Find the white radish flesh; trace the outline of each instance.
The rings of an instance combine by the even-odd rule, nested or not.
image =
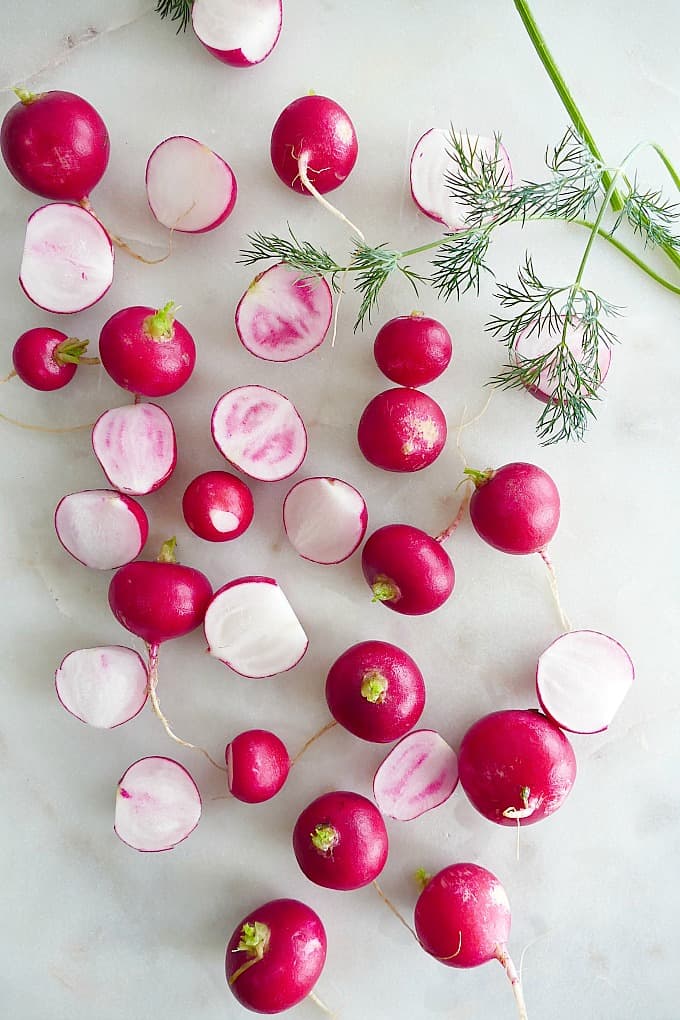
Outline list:
[[[55,530],[62,545],[73,557],[86,566],[96,569],[114,569],[135,559],[143,548],[148,532],[148,524],[145,512],[139,504],[118,492],[106,489],[99,489],[71,493],[61,500],[55,511]]]
[[[544,330],[539,333],[538,329],[528,329],[519,335],[511,353],[519,365],[526,359],[542,358],[561,343],[561,326],[559,333],[549,333]],[[551,363],[549,362],[542,370],[535,384],[528,388],[534,397],[546,403],[553,399],[557,385],[557,378],[551,378]],[[567,347],[578,365],[583,364],[585,357],[583,347],[583,326],[574,324],[568,327],[565,339]],[[597,361],[599,376],[599,384],[603,383],[609,371],[611,360],[611,348],[605,343],[598,344]],[[581,394],[587,395],[587,388],[584,384],[581,388]]]
[[[418,730],[406,735],[391,751],[376,771],[373,784],[373,791],[376,804],[383,814],[401,821],[411,820],[442,804],[451,796],[458,782],[458,767],[456,754],[437,732],[430,730]]]
[[[165,411],[157,405],[148,403],[126,405],[104,412],[94,425],[92,436],[93,450],[109,482],[120,491],[134,495],[146,494],[159,488],[171,475],[176,463],[176,440],[171,420]]]
[[[234,207],[237,194],[236,178],[225,160],[206,146],[192,138],[184,136],[173,136],[160,143],[150,155],[146,169],[146,188],[149,205],[154,216],[164,226],[181,232],[198,233],[212,230],[227,219]]]
[[[251,66],[264,60],[274,48],[280,34],[282,23],[282,0],[194,0],[192,11],[192,26],[199,40],[220,59],[233,66]]]
[[[185,768],[172,759],[154,756],[141,759],[131,765],[119,781],[116,794],[114,830],[121,840],[134,849],[145,852],[157,852],[171,849],[190,835],[197,825],[201,814],[201,798],[195,783]]]
[[[307,451],[307,435],[302,419],[290,400],[276,391],[257,385],[237,387],[223,395],[214,408],[211,424],[213,439],[219,451],[229,462],[249,476],[260,481],[278,481],[291,475],[301,466]]]
[[[71,651],[64,659],[55,673],[56,692],[60,702],[67,711],[83,722],[94,727],[109,729],[121,725],[134,717],[140,712],[147,700],[147,669],[140,655],[132,649],[122,646],[101,646]]]
[[[283,521],[287,537],[299,555],[306,559],[322,564],[336,564],[346,559],[357,549],[365,534],[368,520],[366,504],[362,496],[353,486],[337,478],[315,477],[304,479],[293,486],[286,496],[283,506]]]

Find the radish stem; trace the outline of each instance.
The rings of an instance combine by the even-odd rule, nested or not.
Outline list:
[[[300,758],[304,755],[311,745],[327,732],[337,725],[336,720],[331,720],[312,736],[306,742],[291,761],[291,766],[296,764]]]
[[[448,527],[435,536],[435,540],[441,543],[445,542],[455,532],[463,517],[470,500],[471,494],[468,489],[460,505],[457,513],[455,517]]]
[[[519,1020],[528,1020],[528,1015],[520,979],[513,962],[511,958],[505,949],[499,946],[497,948],[496,957],[503,967],[509,980],[510,980],[517,1007]]]

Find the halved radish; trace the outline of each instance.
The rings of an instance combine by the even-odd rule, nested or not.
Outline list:
[[[343,480],[330,477],[312,477],[301,480],[290,489],[283,503],[283,522],[287,537],[297,552],[304,558],[320,564],[336,564],[345,560],[358,548],[366,532],[368,517],[366,503],[358,490]]]
[[[629,655],[617,641],[607,635],[589,630],[567,632],[554,642],[539,656],[536,673],[536,685],[539,702],[545,713],[559,726],[567,731],[585,734],[600,732],[609,726],[630,688],[635,676],[634,665]]]
[[[129,562],[137,557],[145,544],[148,534],[148,520],[145,511],[135,500],[121,493],[107,489],[78,491],[64,496],[57,506],[54,519],[57,536],[67,552],[84,565],[97,569],[113,569]]]
[[[139,713],[146,703],[148,678],[146,667],[140,655],[132,649],[122,646],[113,645],[74,650],[66,655],[55,673],[56,692],[60,702],[67,711],[83,722],[98,728],[114,728],[132,719]]]
[[[308,647],[308,639],[294,611],[282,590],[274,579],[260,576],[249,576],[236,579],[223,586],[214,595],[205,615],[204,628],[210,654],[222,661],[238,674],[250,678],[261,678],[273,676],[291,669],[302,659]]]
[[[512,358],[520,365],[524,359],[535,359],[546,355],[561,342],[561,326],[560,332],[556,334],[529,328],[519,335],[512,351]],[[555,399],[555,392],[558,387],[558,382],[552,370],[554,362],[548,361],[541,372],[535,385],[527,387],[528,392],[545,404]],[[581,365],[588,359],[583,349],[583,325],[569,325],[565,339],[567,348],[573,356],[576,365]],[[603,383],[609,371],[612,353],[610,347],[604,343],[598,344],[597,359],[599,378],[599,385]],[[586,396],[585,384],[580,391]]]
[[[254,355],[264,360],[279,362],[291,361],[310,353],[322,343],[328,331],[332,316],[333,302],[329,286],[323,278],[301,275],[300,271],[280,263],[259,274],[251,283],[237,306],[235,320],[237,332],[243,346]]]
[[[260,481],[279,481],[291,475],[301,466],[307,451],[307,434],[301,417],[291,401],[279,392],[259,385],[247,385],[230,390],[219,399],[213,411],[211,425],[213,439],[219,451],[229,462],[249,476]]]
[[[139,759],[129,767],[119,781],[116,793],[114,830],[121,840],[134,849],[144,852],[155,852],[169,850],[188,837],[197,826],[201,813],[201,798],[196,784],[186,769],[174,760],[159,755]]]
[[[281,31],[283,14],[282,0],[194,0],[192,11],[192,25],[197,38],[218,60],[235,67],[250,67],[262,62],[272,51],[278,40]]]
[[[444,803],[452,794],[458,783],[458,766],[456,753],[436,731],[423,729],[409,733],[399,741],[377,769],[373,783],[373,793],[378,807],[382,813],[398,820],[409,821]]]
[[[168,479],[175,468],[177,457],[176,438],[171,420],[165,411],[157,405],[150,403],[137,403],[105,411],[94,425],[92,436],[93,451],[110,483],[122,492],[134,495],[147,494],[160,488]]]
[[[99,301],[110,287],[113,279],[114,255],[112,243],[105,229],[93,215],[79,206],[67,203],[54,203],[39,208],[29,217],[19,278],[20,285],[29,299],[43,309],[57,313],[70,313],[84,310]]]
[[[146,187],[148,203],[155,218],[166,227],[180,232],[199,233],[210,231],[224,222],[233,210],[237,196],[237,182],[232,170],[222,157],[195,139],[185,136],[172,136],[161,142],[151,153],[146,166]]]

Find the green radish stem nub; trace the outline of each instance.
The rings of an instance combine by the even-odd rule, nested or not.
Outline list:
[[[57,346],[54,350],[52,356],[58,364],[89,364],[96,365],[100,364],[99,358],[89,358],[84,356],[90,340],[81,340],[77,338],[69,337]]]
[[[486,471],[480,471],[466,467],[463,472],[470,480],[474,482],[476,489],[487,483],[493,476],[495,472],[491,469],[487,469]]]
[[[401,594],[400,590],[392,580],[386,577],[380,577],[370,586],[373,593],[372,602],[392,602],[397,601]]]
[[[388,686],[387,680],[382,674],[374,670],[368,672],[364,675],[360,691],[362,697],[373,704],[383,704]]]
[[[166,305],[159,309],[152,315],[148,316],[144,321],[144,328],[146,333],[154,339],[161,341],[172,339],[174,332],[175,313],[179,307],[173,301],[169,301]]]
[[[255,964],[261,961],[268,948],[271,932],[269,927],[265,924],[256,921],[251,923],[247,922],[243,925],[239,942],[235,951],[245,951],[248,955],[248,959],[229,977],[229,986],[233,985],[239,976]]]
[[[324,854],[329,854],[337,844],[339,840],[339,836],[337,831],[331,824],[318,824],[315,828],[310,838],[313,846],[320,852]]]

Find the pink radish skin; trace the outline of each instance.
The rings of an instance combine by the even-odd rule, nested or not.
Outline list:
[[[521,364],[524,359],[534,359],[549,353],[559,342],[562,337],[544,332],[540,333],[535,329],[529,329],[520,334],[512,351],[512,356],[516,363]],[[556,399],[553,395],[558,382],[551,378],[551,367],[549,363],[540,374],[536,384],[527,388],[529,393],[544,404]],[[583,326],[569,326],[566,336],[566,346],[579,364],[584,362],[583,339]],[[602,343],[598,348],[598,356],[599,384],[604,383],[610,367],[612,353],[610,347]],[[582,386],[581,392],[587,396],[586,386]]]
[[[388,471],[401,472],[412,472],[422,470],[434,462],[444,447],[447,436],[446,419],[439,405],[427,395],[415,389],[399,387],[384,391],[372,399],[363,412],[358,426],[357,440],[364,457],[373,465]]]
[[[11,174],[24,188],[47,199],[67,201],[78,201],[87,197],[103,176],[109,160],[109,138],[105,124],[97,112],[87,101],[72,93],[57,91],[35,94],[19,90],[20,100],[5,115],[0,132],[2,155]]]
[[[98,489],[72,493],[63,497],[57,506],[54,518],[55,529],[60,542],[67,552],[85,566],[96,569],[105,570],[117,568],[135,559],[143,549],[148,535],[148,518],[140,504],[130,497],[112,490]]]
[[[283,506],[283,523],[288,539],[301,557],[320,564],[331,565],[342,562],[354,553],[362,541],[366,531],[368,520],[366,504],[360,493],[348,483],[336,478],[311,477],[300,481],[291,488],[285,498]]]
[[[463,737],[458,756],[460,781],[465,793],[478,812],[497,824],[509,826],[533,824],[549,816],[561,806],[571,789],[576,777],[576,759],[569,740],[558,726],[534,709],[499,711],[486,716],[476,722]]]
[[[12,354],[13,366],[18,377],[29,387],[44,392],[57,390],[68,384],[73,378],[84,353],[87,349],[88,341],[81,341],[50,327],[36,327],[22,334],[15,343]]]
[[[196,36],[209,52],[219,60],[233,67],[244,68],[255,66],[267,58],[276,45],[282,28],[283,12],[281,0],[253,0],[245,4],[239,0],[194,0],[192,8],[192,25]]]
[[[254,278],[237,306],[235,317],[235,324],[240,341],[249,352],[260,359],[277,362],[293,361],[310,353],[321,345],[327,334],[331,322],[333,303],[329,285],[321,278],[301,276],[299,272],[280,262]]]
[[[114,487],[127,494],[134,495],[143,495],[157,490],[170,478],[176,465],[177,449],[174,430],[171,420],[165,411],[157,405],[149,403],[137,403],[105,411],[94,425],[92,433],[92,445],[94,453],[108,480]]]
[[[373,784],[374,799],[382,814],[400,821],[412,820],[444,803],[453,793],[458,783],[457,755],[441,736],[433,730],[419,730],[405,735],[382,762],[375,774]]]
[[[242,480],[226,472],[218,471],[210,471],[197,476],[186,489],[182,501],[182,512],[187,525],[198,537],[210,542],[223,542],[232,540],[243,534],[251,524],[254,513],[253,497],[249,488]]]
[[[355,164],[358,152],[358,145],[354,125],[342,107],[332,100],[318,95],[306,95],[292,102],[282,111],[273,128],[270,150],[273,167],[284,184],[301,194],[310,194],[300,177],[300,163],[304,166],[311,182],[320,194],[325,194],[339,187],[349,175]]]
[[[227,945],[225,966],[228,985],[240,1004],[253,1012],[264,1014],[275,1014],[291,1008],[304,1000],[312,991],[324,967],[327,948],[327,941],[324,926],[316,913],[302,902],[291,899],[277,899],[262,905],[241,920],[234,931]]]
[[[158,852],[172,849],[191,834],[199,822],[201,813],[201,798],[196,784],[186,769],[176,761],[165,757],[153,756],[138,760],[129,767],[119,781],[116,794],[114,830],[121,840],[132,848],[142,852]]]
[[[425,683],[421,672],[414,660],[401,648],[387,642],[371,640],[353,645],[335,660],[328,673],[325,688],[326,701],[333,718],[353,735],[370,742],[387,743],[403,737],[418,721],[424,709],[426,696]]]
[[[374,356],[379,370],[396,384],[408,387],[419,387],[433,381],[443,373],[449,364],[452,356],[452,341],[449,333],[442,323],[419,312],[394,318],[385,323],[378,332],[374,344]]]
[[[146,168],[146,188],[148,204],[156,220],[169,229],[183,233],[197,234],[211,231],[224,223],[234,209],[237,197],[237,182],[231,167],[222,157],[200,142],[187,136],[172,136],[159,143],[149,157]]]
[[[312,802],[300,815],[295,825],[293,835],[293,849],[300,868],[309,880],[322,887],[345,891],[361,888],[375,880],[382,871],[388,857],[388,837],[384,822],[377,808],[363,796],[349,791],[338,791],[322,795]]]
[[[122,646],[102,646],[71,651],[62,661],[55,674],[55,685],[58,698],[63,707],[80,721],[97,728],[111,729],[128,722],[140,712],[146,703],[148,679],[146,666],[137,652]]]
[[[560,497],[555,483],[545,471],[533,464],[518,462],[508,464],[498,469],[481,472],[468,469],[464,473],[474,481],[475,487],[469,506],[471,520],[476,531],[483,540],[500,551],[515,555],[528,555],[544,549],[553,537],[558,527],[560,515]]]
[[[152,397],[169,395],[180,389],[189,379],[195,367],[196,353],[194,341],[187,329],[174,316],[175,304],[171,302],[160,309],[144,306],[134,306],[122,309],[109,318],[101,330],[99,341],[100,358],[106,371],[119,386],[136,394]]]
[[[452,593],[455,582],[454,566],[441,543],[420,529],[404,524],[391,524],[372,532],[362,551],[362,567],[365,578],[373,592],[374,600],[403,615],[422,615],[432,612],[442,606]]]
[[[259,729],[253,729],[239,734],[227,745],[225,753],[229,790],[236,799],[249,804],[262,803],[274,797],[281,789],[285,783],[289,773],[291,764],[287,749],[282,741],[272,732]]]
[[[259,385],[240,386],[227,392],[218,401],[213,411],[211,425],[213,439],[219,451],[226,460],[245,474],[259,481],[279,481],[292,475],[303,463],[307,450],[307,434],[301,417],[290,400],[278,392]]]

